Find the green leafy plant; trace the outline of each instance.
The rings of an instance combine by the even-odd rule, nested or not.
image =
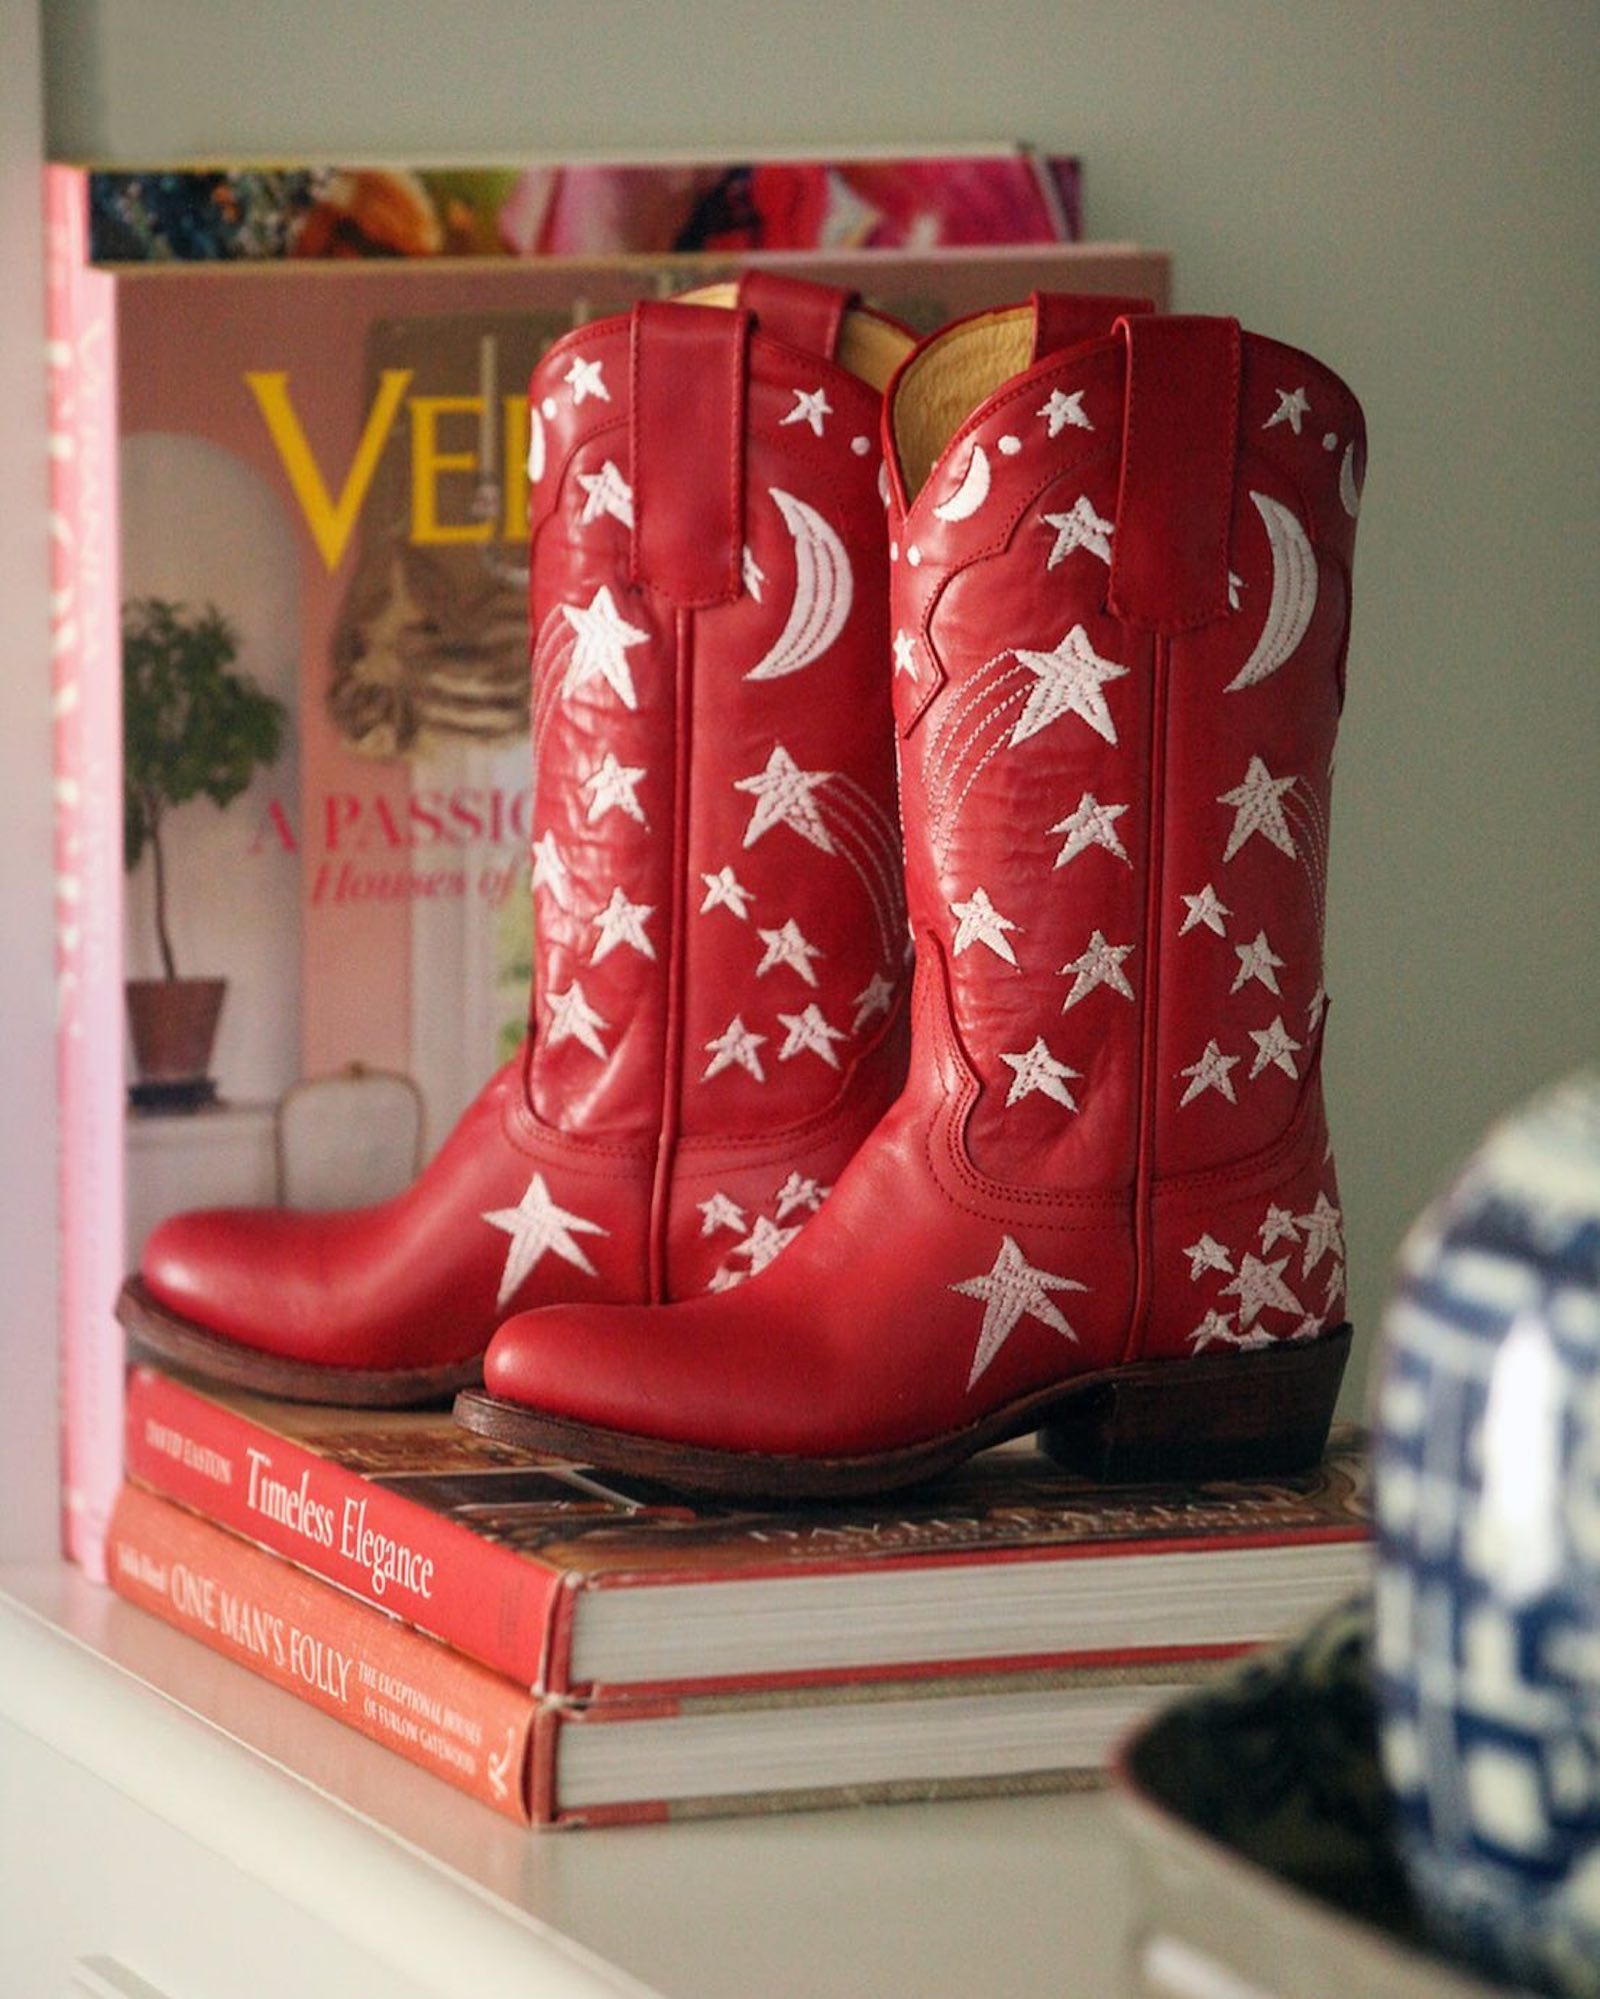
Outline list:
[[[153,866],[157,938],[166,979],[177,977],[167,921],[167,867],[162,845],[162,826],[168,811],[203,796],[223,808],[242,793],[257,770],[271,765],[281,752],[287,716],[283,704],[233,667],[238,654],[238,634],[213,604],[198,609],[155,596],[127,601],[122,616],[124,798],[124,862],[130,872],[149,849]]]

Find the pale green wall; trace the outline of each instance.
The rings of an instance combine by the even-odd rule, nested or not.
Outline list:
[[[432,154],[958,140],[1017,134],[1085,156],[1090,230],[1172,248],[1181,307],[1225,313],[1313,350],[1345,374],[1366,404],[1373,450],[1358,560],[1349,710],[1340,758],[1331,912],[1330,1095],[1351,1224],[1356,1311],[1371,1325],[1400,1228],[1489,1115],[1595,1051],[1600,925],[1600,675],[1591,628],[1600,491],[1595,382],[1600,311],[1600,6],[1539,0],[1224,0],[759,7],[655,4],[283,0],[49,0],[49,129],[55,148],[131,158],[184,151]]]

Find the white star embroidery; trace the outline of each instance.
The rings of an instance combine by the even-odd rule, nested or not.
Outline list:
[[[1009,740],[1012,746],[1019,745],[1065,713],[1075,714],[1107,742],[1116,745],[1117,736],[1103,688],[1104,683],[1127,675],[1129,668],[1099,657],[1090,644],[1084,626],[1075,625],[1049,652],[1015,649],[1015,657],[1037,677]]]
[[[577,1234],[608,1235],[608,1231],[600,1225],[559,1207],[551,1196],[542,1174],[535,1173],[516,1207],[484,1212],[481,1219],[511,1236],[497,1296],[497,1307],[503,1308],[548,1252],[592,1276],[597,1273],[585,1252],[573,1238]]]
[[[607,458],[598,474],[577,474],[577,481],[586,495],[579,519],[579,525],[587,525],[604,515],[609,515],[630,529],[634,527],[633,491],[614,462]]]
[[[748,1237],[729,1252],[732,1256],[749,1258],[750,1274],[756,1274],[774,1260],[800,1232],[800,1227],[781,1228],[769,1217],[763,1215],[757,1217]]]
[[[1286,421],[1296,436],[1301,434],[1303,418],[1310,413],[1311,406],[1303,386],[1292,390],[1279,389],[1275,392],[1279,399],[1278,406],[1261,427],[1270,428]]]
[[[1237,1101],[1229,1071],[1243,1058],[1235,1056],[1223,1056],[1216,1041],[1212,1039],[1196,1063],[1181,1070],[1180,1074],[1192,1079],[1180,1102],[1181,1108],[1209,1089],[1214,1089],[1230,1103]]]
[[[641,825],[647,824],[646,816],[637,796],[637,788],[647,775],[645,767],[623,767],[613,753],[607,750],[600,763],[582,782],[581,788],[590,795],[585,819],[591,824],[610,810],[619,810]]]
[[[589,1005],[580,983],[575,980],[565,992],[549,994],[547,1003],[550,1022],[546,1045],[552,1047],[573,1038],[595,1055],[604,1058],[608,1052],[598,1032],[610,1024]]]
[[[1135,995],[1121,966],[1134,949],[1133,943],[1111,946],[1098,928],[1093,932],[1085,949],[1078,958],[1060,967],[1062,974],[1075,973],[1075,981],[1063,1005],[1062,1011],[1069,1010],[1099,985],[1104,984],[1131,1001]]]
[[[1078,1336],[1048,1294],[1051,1289],[1086,1291],[1087,1285],[1030,1266],[1013,1238],[1006,1235],[989,1272],[950,1284],[949,1288],[958,1294],[983,1299],[985,1310],[967,1384],[969,1392],[995,1358],[1019,1320],[1026,1315],[1035,1318],[1075,1344]]]
[[[1314,1033],[1328,1004],[1328,996],[1320,982],[1307,1005],[1308,1029]]]
[[[952,944],[952,956],[958,956],[975,943],[983,944],[998,956],[1014,966],[1018,963],[1006,934],[1019,926],[995,909],[985,889],[979,885],[969,900],[952,902],[949,909],[959,921]]]
[[[723,1192],[718,1191],[697,1205],[702,1217],[701,1237],[707,1237],[724,1228],[743,1235],[747,1225],[743,1209]]]
[[[1292,1079],[1298,1079],[1298,1071],[1292,1057],[1303,1045],[1291,1039],[1280,1014],[1265,1030],[1248,1030],[1258,1048],[1247,1079],[1254,1080],[1269,1066],[1275,1066]]]
[[[777,1017],[789,1032],[778,1054],[779,1061],[788,1061],[805,1052],[813,1052],[835,1070],[841,1066],[831,1044],[848,1039],[845,1034],[829,1024],[815,1003],[810,1003],[798,1016],[779,1012]]]
[[[862,991],[856,995],[853,1002],[857,1009],[852,1025],[852,1031],[859,1034],[865,1024],[879,1015],[889,1012],[896,990],[894,983],[880,974],[874,974]]]
[[[811,961],[826,955],[805,939],[796,922],[790,918],[777,930],[759,929],[758,934],[766,947],[765,954],[757,967],[756,976],[761,977],[777,966],[785,966],[793,970],[810,986],[815,988],[818,982]]]
[[[620,945],[626,945],[653,961],[657,954],[643,926],[653,911],[653,906],[632,903],[618,885],[613,890],[607,905],[597,916],[598,934],[589,960],[596,965]]]
[[[1203,925],[1220,936],[1225,936],[1224,918],[1233,912],[1221,903],[1213,886],[1208,882],[1194,895],[1181,895],[1188,912],[1178,934],[1182,936],[1198,926]]]
[[[1286,962],[1272,951],[1264,932],[1260,931],[1250,944],[1233,947],[1239,959],[1239,969],[1230,991],[1236,993],[1250,980],[1257,980],[1276,996],[1281,996],[1276,973]]]
[[[608,586],[601,586],[588,607],[562,605],[562,613],[578,635],[561,689],[564,695],[598,677],[605,679],[629,710],[637,708],[637,697],[625,652],[648,641],[650,633],[621,619]]]
[[[590,395],[609,403],[611,399],[603,378],[602,363],[597,359],[591,361],[576,357],[563,380],[571,390],[574,404],[581,405]]]
[[[706,1043],[704,1048],[714,1057],[703,1073],[702,1080],[709,1080],[732,1065],[743,1068],[759,1082],[766,1081],[759,1051],[768,1038],[746,1028],[741,1017],[736,1015],[722,1033]]]
[[[702,873],[701,877],[707,892],[699,913],[707,913],[719,907],[727,907],[740,921],[747,921],[752,892],[739,882],[731,866],[725,866],[716,873]]]
[[[765,574],[746,543],[741,550],[741,569],[743,585],[747,593],[758,602],[762,602],[762,592],[765,579]]]
[[[1229,1251],[1207,1233],[1203,1233],[1196,1243],[1185,1248],[1183,1253],[1190,1258],[1191,1267],[1190,1271],[1191,1279],[1197,1281],[1205,1271],[1214,1270],[1232,1275],[1233,1266]]]
[[[1299,1233],[1293,1214],[1287,1209],[1274,1205],[1268,1205],[1260,1232],[1260,1241],[1263,1255],[1279,1241],[1286,1239],[1294,1244],[1299,1242]]]
[[[806,423],[819,438],[823,435],[826,418],[834,412],[827,400],[824,387],[810,392],[795,388],[791,392],[796,398],[794,408],[780,420],[780,427],[800,423]]]
[[[735,1271],[723,1265],[716,1271],[708,1282],[707,1288],[708,1292],[715,1293],[730,1290],[745,1281],[750,1273],[741,1271]]]
[[[1020,1053],[1001,1053],[1000,1059],[1013,1070],[1014,1076],[1005,1100],[1007,1108],[1033,1092],[1041,1093],[1073,1111],[1079,1108],[1067,1085],[1082,1074],[1053,1058],[1042,1037],[1037,1037],[1029,1049]]]
[[[1047,422],[1049,437],[1055,438],[1062,429],[1071,426],[1093,431],[1094,425],[1081,407],[1086,390],[1067,393],[1057,389],[1052,391],[1047,403],[1035,413]]]
[[[1343,1256],[1342,1220],[1340,1210],[1320,1191],[1312,1210],[1297,1218],[1304,1233],[1304,1253],[1301,1275],[1309,1275],[1331,1253],[1337,1264],[1342,1264]]]
[[[1300,1315],[1304,1309],[1283,1279],[1282,1273],[1290,1259],[1286,1257],[1270,1264],[1246,1252],[1242,1259],[1239,1271],[1231,1284],[1222,1287],[1220,1295],[1239,1298],[1241,1325],[1247,1327],[1252,1326],[1263,1309],[1272,1308]]]
[[[556,903],[569,908],[570,872],[553,831],[548,831],[531,844],[532,859],[531,884],[533,889],[546,888]]]
[[[820,1208],[831,1189],[821,1185],[813,1178],[793,1169],[775,1197],[775,1216],[780,1223],[798,1209],[808,1214],[814,1213]]]
[[[580,404],[597,395],[601,402],[610,402],[613,394],[606,387],[606,379],[600,370],[600,362],[587,362],[581,358],[574,361],[561,379],[571,391],[574,404]]]
[[[1092,792],[1084,792],[1073,813],[1048,830],[1053,834],[1065,834],[1067,838],[1054,863],[1058,869],[1092,846],[1099,846],[1131,866],[1131,861],[1122,844],[1114,822],[1130,809],[1126,804],[1107,805],[1100,803]]]
[[[1198,1352],[1215,1343],[1234,1345],[1238,1343],[1233,1328],[1232,1316],[1213,1309],[1207,1312],[1203,1320],[1189,1336],[1189,1343],[1194,1351]]]
[[[915,654],[914,640],[910,632],[902,629],[896,631],[893,641],[894,675],[905,674],[913,679],[917,677],[918,669]]]
[[[1111,539],[1115,524],[1098,516],[1086,495],[1081,495],[1066,513],[1043,514],[1042,520],[1056,531],[1056,539],[1047,561],[1047,569],[1052,570],[1076,549],[1083,548],[1109,565],[1112,558]]]
[[[774,746],[764,771],[734,783],[734,789],[751,795],[756,802],[742,841],[746,850],[775,826],[785,825],[822,851],[830,854],[837,851],[812,794],[833,775],[829,772],[808,772],[800,770],[782,744]]]
[[[1235,806],[1236,816],[1223,856],[1225,862],[1230,861],[1252,834],[1258,833],[1290,858],[1297,858],[1297,851],[1283,812],[1281,798],[1297,781],[1294,776],[1275,778],[1259,755],[1252,755],[1244,780],[1230,792],[1218,795],[1218,802]]]
[[[1227,572],[1227,594],[1230,611],[1238,611],[1240,603],[1240,594],[1244,586],[1242,579],[1232,570]]]

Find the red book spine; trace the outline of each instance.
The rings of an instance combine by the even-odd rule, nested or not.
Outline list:
[[[529,1822],[529,1758],[537,1701],[524,1690],[252,1545],[138,1487],[127,1485],[115,1503],[108,1540],[109,1580],[118,1594],[256,1674],[521,1823]]]
[[[112,278],[88,269],[86,185],[82,171],[52,166],[46,175],[52,690],[54,734],[59,1211],[62,1252],[59,1318],[62,1390],[64,1542],[68,1555],[102,1580],[107,1519],[121,1478],[122,1339],[111,1308],[124,1270],[121,710],[117,440],[117,344]]]
[[[196,1394],[152,1368],[135,1367],[128,1379],[126,1460],[129,1477],[429,1634],[491,1669],[539,1692],[562,1692],[567,1646],[562,1642],[572,1594],[555,1573]]]

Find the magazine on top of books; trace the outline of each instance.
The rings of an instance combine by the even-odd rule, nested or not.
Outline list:
[[[811,1687],[593,1701],[537,1694],[174,1503],[128,1483],[114,1509],[110,1547],[111,1582],[121,1597],[225,1658],[518,1822],[562,1826],[647,1822],[717,1812],[770,1812],[833,1804],[1083,1787],[1102,1780],[1107,1752],[1136,1720],[1213,1670],[1206,1660],[1176,1659],[868,1680]],[[214,1673],[197,1654],[185,1662],[185,1698],[219,1693]]]
[[[1024,1447],[990,1451],[952,1475],[879,1504],[780,1508],[706,1503],[484,1440],[437,1412],[350,1411],[281,1403],[188,1383],[167,1371],[140,1364],[128,1380],[128,1476],[544,1694],[609,1699],[1021,1668],[1217,1658],[1275,1636],[1357,1584],[1366,1571],[1369,1524],[1362,1438],[1344,1430],[1318,1469],[1289,1479],[1101,1489]]]
[[[122,1344],[111,1305],[150,1225],[180,1207],[278,1199],[272,1109],[293,1086],[360,1068],[414,1085],[427,1155],[522,1035],[529,973],[525,382],[542,349],[572,325],[738,271],[741,256],[328,257],[96,266],[90,239],[91,170],[48,169],[61,1083],[66,1543],[93,1573],[120,1471]],[[226,809],[198,797],[165,819],[162,923],[151,852],[124,873],[119,680],[123,618],[154,604],[187,630],[215,612],[230,631],[237,669],[284,710],[282,734]],[[771,266],[861,290],[885,310],[921,329],[1036,288],[1167,296],[1168,262],[1160,252],[1059,243],[784,253]],[[220,1106],[181,1116],[126,1111],[122,983],[159,972],[163,928],[180,973],[227,981],[210,1078]]]
[[[1079,161],[1016,142],[911,151],[871,147],[842,155],[796,152],[735,158],[664,154],[596,158],[405,164],[376,161],[182,162],[85,168],[94,262],[382,257],[531,257],[802,250],[916,249],[1079,240],[1081,229]]]

